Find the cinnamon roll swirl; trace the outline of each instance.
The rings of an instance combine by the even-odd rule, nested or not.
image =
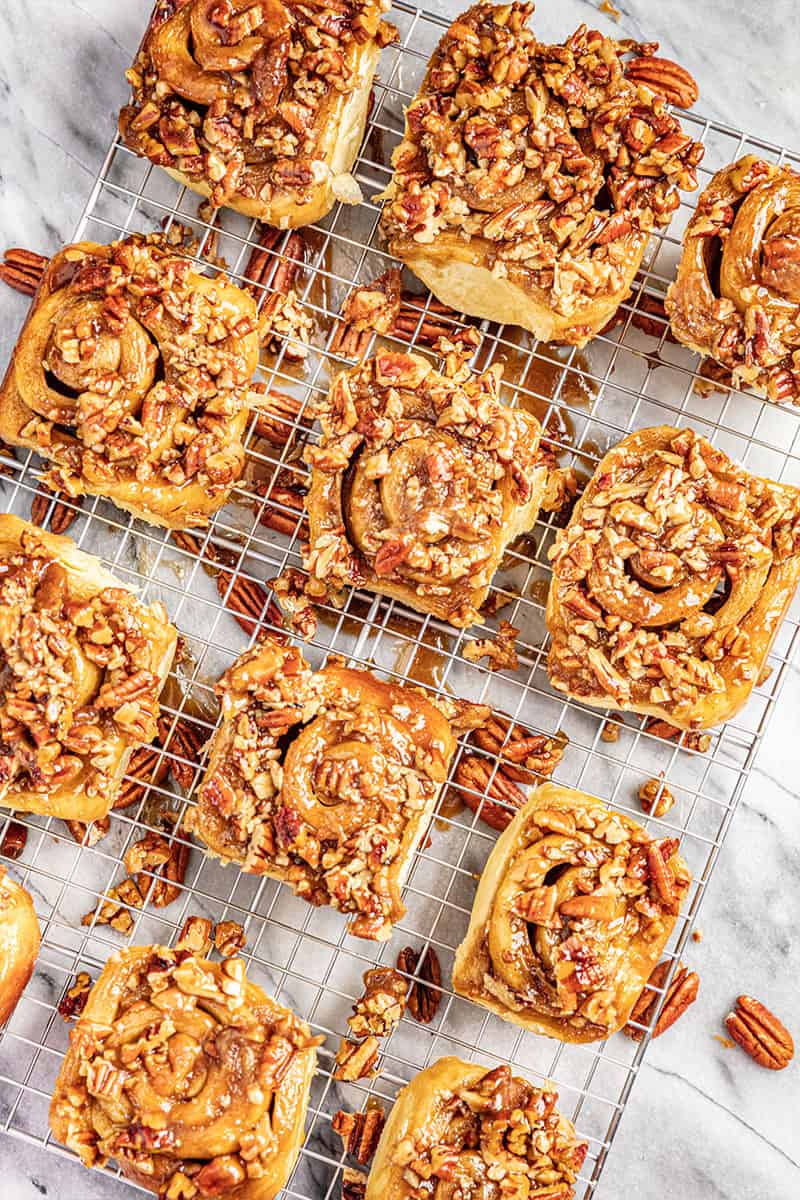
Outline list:
[[[663,97],[625,78],[625,54],[633,48],[581,26],[562,46],[541,44],[527,25],[533,3],[476,4],[454,22],[436,49],[419,93],[406,111],[405,136],[393,155],[394,177],[386,193],[382,225],[390,247],[442,302],[468,314],[529,329],[540,339],[583,345],[604,327],[629,293],[651,231],[667,225],[679,202],[678,188],[694,189],[703,147],[684,132],[677,118],[666,110]]]
[[[353,918],[348,928],[354,935],[381,941],[390,938],[393,924],[405,913],[400,891],[415,849],[426,830],[456,745],[447,718],[416,689],[386,683],[363,671],[330,664],[315,674],[296,648],[267,639],[243,655],[218,684],[224,719],[212,743],[207,771],[198,795],[198,807],[188,815],[187,825],[217,856],[238,862],[243,869],[289,882],[296,894],[315,905],[330,905]]]
[[[380,17],[389,4],[381,0],[158,0],[128,79],[133,89],[132,101],[120,113],[119,129],[126,146],[165,169],[181,183],[210,198],[215,207],[228,206],[281,228],[307,224],[323,218],[337,198],[352,201],[361,198],[354,180],[348,174],[356,159],[365,128],[373,79],[381,49],[397,35]]]
[[[700,354],[709,356],[729,372],[733,385],[749,387],[775,402],[800,404],[800,174],[786,165],[778,166],[750,154],[717,172],[698,200],[697,208],[685,232],[677,277],[668,290],[665,305],[674,337]]]
[[[400,1093],[383,1130],[367,1184],[365,1200],[505,1200],[509,1197],[531,1200],[573,1200],[575,1182],[588,1150],[587,1143],[577,1138],[573,1125],[557,1111],[558,1094],[550,1087],[538,1089],[503,1065],[492,1070],[448,1056],[418,1074]]]
[[[189,259],[174,252],[160,235],[130,237],[107,246],[87,242],[64,248],[47,267],[0,392],[0,439],[35,450],[54,464],[45,480],[54,491],[104,496],[149,523],[177,528],[204,523],[224,503],[244,464],[242,438],[246,422],[250,379],[258,364],[258,325],[254,299],[224,279],[202,276]]]
[[[310,1082],[316,1063],[315,1047],[322,1039],[312,1037],[307,1026],[246,978],[243,961],[235,957],[216,964],[187,951],[158,946],[137,946],[112,954],[70,1035],[70,1046],[56,1083],[50,1110],[51,1132],[90,1168],[115,1159],[125,1177],[157,1195],[194,1200],[272,1200],[289,1179],[302,1143]]]
[[[386,351],[339,375],[317,413],[322,429],[321,443],[305,450],[312,476],[307,502],[311,537],[305,563],[311,577],[334,593],[350,584],[396,598],[422,612],[429,612],[459,627],[475,622],[507,543],[534,525],[547,472],[537,458],[540,428],[535,418],[504,406],[499,399],[499,372],[440,374],[421,356]]]
[[[453,977],[454,989],[513,1023],[568,1043],[602,1040],[624,1026],[669,937],[691,880],[675,839],[652,840],[645,830],[628,817],[610,810],[588,794],[549,783],[540,786],[499,839],[481,876],[467,935],[457,951]]]
[[[114,803],[134,747],[156,737],[160,693],[174,656],[178,636],[160,602],[146,608],[95,558],[77,549],[69,538],[50,534],[8,514],[0,516],[0,723],[0,806],[87,822],[106,816]]]
[[[545,617],[552,640],[548,669],[552,686],[588,704],[656,715],[682,730],[702,729],[731,718],[744,706],[761,672],[800,575],[800,490],[749,474],[693,431],[661,426],[632,433],[605,455],[550,553],[554,567]]]

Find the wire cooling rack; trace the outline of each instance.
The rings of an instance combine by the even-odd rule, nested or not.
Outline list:
[[[131,934],[81,920],[125,873],[122,856],[154,823],[163,805],[183,813],[192,793],[155,774],[136,805],[113,813],[109,834],[93,846],[77,845],[59,820],[19,816],[29,833],[25,852],[10,869],[33,893],[44,936],[36,973],[0,1039],[0,1129],[67,1156],[47,1131],[47,1108],[68,1040],[58,1012],[58,1002],[81,969],[95,979],[109,953],[127,943],[170,942],[189,914],[239,921],[246,927],[248,972],[326,1037],[312,1091],[304,1150],[284,1195],[295,1200],[327,1200],[338,1195],[344,1156],[330,1120],[339,1107],[356,1111],[373,1096],[389,1107],[399,1087],[436,1058],[449,1052],[493,1065],[502,1060],[534,1081],[551,1078],[560,1090],[560,1106],[591,1145],[578,1194],[592,1196],[648,1042],[617,1036],[600,1045],[567,1046],[524,1033],[451,993],[452,957],[467,927],[476,881],[496,836],[472,809],[444,800],[426,847],[416,855],[405,892],[408,911],[388,945],[378,946],[346,936],[341,915],[304,905],[285,887],[223,867],[193,846],[179,899],[166,908],[131,909]],[[267,582],[288,566],[299,566],[303,522],[284,489],[304,484],[301,442],[311,436],[306,406],[349,361],[334,349],[338,308],[351,286],[376,278],[390,263],[377,235],[379,208],[371,198],[388,183],[390,155],[402,134],[402,108],[414,95],[446,20],[397,2],[390,16],[400,29],[400,43],[385,50],[368,130],[355,172],[366,199],[358,206],[337,206],[323,222],[271,247],[261,300],[277,269],[296,264],[295,289],[314,320],[313,347],[301,363],[290,337],[262,359],[262,378],[299,401],[299,416],[286,421],[284,445],[263,440],[250,423],[246,474],[230,503],[198,537],[198,554],[179,549],[164,532],[135,521],[100,499],[86,501],[70,531],[80,546],[97,554],[146,600],[161,599],[185,638],[185,652],[165,694],[164,711],[209,736],[215,725],[212,683],[249,641],[234,618],[244,580],[252,584],[243,614],[268,631],[275,612]],[[617,716],[618,741],[600,739],[605,715],[564,700],[547,685],[544,615],[552,518],[508,550],[492,590],[509,603],[484,628],[488,633],[504,618],[520,628],[518,671],[492,674],[461,656],[466,635],[390,601],[352,592],[342,610],[323,609],[316,635],[305,651],[316,666],[333,650],[388,676],[494,705],[532,730],[563,735],[567,748],[553,778],[588,790],[636,818],[658,835],[679,835],[695,881],[668,950],[675,962],[687,939],[797,641],[797,607],[784,624],[769,660],[774,672],[757,687],[746,710],[713,735],[705,753],[651,736],[639,718]],[[691,353],[671,342],[647,298],[661,297],[674,274],[681,234],[695,198],[688,197],[667,234],[653,241],[621,322],[583,351],[541,346],[517,329],[483,323],[476,364],[505,363],[504,398],[537,414],[565,464],[587,479],[605,450],[632,429],[659,423],[689,423],[756,473],[800,484],[800,421],[796,413],[707,383]],[[227,211],[214,226],[199,218],[197,197],[114,143],[92,190],[75,235],[97,241],[181,223],[196,231],[202,255],[215,240],[233,278],[241,282],[260,230]],[[333,1059],[364,970],[378,962],[390,964],[404,945],[438,956],[442,970],[441,1004],[430,1027],[405,1018],[383,1048],[377,1079],[344,1085],[331,1079]],[[706,146],[700,186],[719,167],[746,152],[799,164],[788,151],[690,113],[681,120]],[[5,460],[4,507],[27,517],[37,489],[37,461],[30,456]],[[665,819],[647,819],[636,800],[642,781],[663,774],[677,801]],[[424,344],[431,298],[420,296],[411,310],[417,325],[396,346]],[[200,776],[203,765],[162,749],[159,756]],[[222,552],[228,567],[221,591],[205,568],[217,565]],[[493,778],[499,762],[486,754]],[[0,838],[11,818],[1,817]]]

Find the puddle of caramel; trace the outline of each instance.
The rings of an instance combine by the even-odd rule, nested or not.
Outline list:
[[[535,578],[530,583],[525,592],[526,596],[542,607],[546,606],[550,583],[549,579]]]
[[[465,805],[458,791],[451,786],[445,792],[438,805],[438,814],[434,822],[436,829],[443,830],[449,828],[450,822],[463,812]]]

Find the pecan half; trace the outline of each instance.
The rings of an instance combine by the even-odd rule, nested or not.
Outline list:
[[[4,260],[0,266],[0,279],[10,287],[30,297],[35,294],[49,261],[47,257],[23,248],[10,248],[5,252]]]
[[[525,804],[526,796],[509,776],[504,765],[495,766],[487,759],[478,755],[464,754],[454,770],[453,779],[458,788],[458,797],[489,826],[500,832],[506,828],[513,818],[514,812]]]
[[[625,66],[625,73],[628,79],[644,85],[654,92],[665,97],[669,103],[681,108],[688,109],[697,101],[700,89],[693,77],[686,69],[670,60],[653,56],[635,57]]]
[[[49,514],[49,527],[51,532],[58,535],[65,533],[73,523],[80,509],[81,499],[70,498],[70,505],[65,504],[61,498],[65,493],[53,492],[40,484],[40,489],[34,496],[31,503],[31,522],[40,527],[44,527]]]
[[[117,798],[114,803],[114,809],[126,808],[142,799],[150,786],[155,787],[161,784],[167,775],[169,766],[160,752],[152,746],[139,746],[131,756],[126,777],[122,783]]]
[[[442,1001],[441,980],[441,967],[435,950],[429,945],[422,956],[407,945],[398,955],[397,962],[398,970],[411,977],[415,976],[408,995],[407,1006],[410,1015],[419,1022],[429,1024],[434,1018]]]
[[[697,998],[700,982],[698,974],[679,964],[678,968],[667,993],[660,1015],[652,1033],[653,1038],[658,1037],[674,1024]],[[659,991],[653,989],[662,990],[671,966],[670,960],[665,960],[656,966],[631,1012],[630,1021],[649,1026],[660,999]],[[647,1029],[640,1029],[629,1023],[623,1031],[634,1041],[642,1041]]]
[[[343,1110],[337,1111],[332,1120],[332,1127],[341,1138],[345,1152],[363,1165],[369,1163],[377,1148],[385,1121],[385,1113],[379,1102],[370,1097],[365,1113],[349,1113]]]
[[[83,1011],[91,989],[91,978],[87,972],[81,971],[75,978],[74,982],[65,992],[58,1004],[58,1011],[65,1022],[76,1019]]]
[[[562,758],[566,747],[566,740],[533,733],[523,726],[511,721],[505,714],[493,712],[487,721],[474,731],[473,739],[480,748],[503,759],[502,770],[506,777],[520,783],[534,783],[537,778],[549,777]]]
[[[760,1066],[773,1070],[783,1070],[794,1057],[794,1044],[792,1036],[779,1019],[759,1001],[747,995],[740,995],[737,1000],[736,1009],[725,1018],[725,1025],[730,1035],[743,1050]]]
[[[281,446],[285,445],[291,440],[303,410],[303,402],[286,393],[270,388],[259,394],[258,413],[255,425],[255,433],[274,445]],[[307,426],[301,425],[303,432],[307,432]]]
[[[291,537],[295,535],[304,541],[308,540],[309,533],[307,520],[304,515],[305,502],[303,491],[277,482],[270,484],[263,480],[257,487],[257,493],[266,503],[259,499],[254,502],[254,508],[260,524],[275,531]],[[289,514],[280,510],[289,509]]]
[[[16,821],[10,821],[0,844],[0,854],[12,860],[17,860],[22,854],[26,845],[28,833],[27,827]]]
[[[178,785],[185,791],[190,790],[194,781],[196,766],[199,762],[202,750],[208,736],[206,732],[184,717],[180,717],[175,721],[167,714],[161,714],[158,723],[159,737],[165,753],[174,756],[168,763],[163,755],[160,760],[166,770],[170,772]]]
[[[379,1044],[377,1038],[372,1035],[360,1042],[343,1039],[337,1052],[333,1074],[334,1079],[344,1081],[355,1081],[369,1077],[374,1074],[374,1068],[378,1058]]]

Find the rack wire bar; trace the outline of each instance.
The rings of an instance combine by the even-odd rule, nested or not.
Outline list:
[[[621,1035],[597,1045],[565,1045],[524,1033],[452,993],[449,982],[454,953],[467,927],[476,881],[496,836],[475,811],[445,802],[415,860],[404,892],[408,910],[389,945],[377,945],[348,936],[340,913],[305,905],[280,884],[223,867],[193,845],[180,898],[164,909],[130,909],[134,927],[125,937],[109,927],[80,921],[124,874],[123,855],[157,820],[164,805],[183,815],[192,793],[155,773],[137,804],[113,814],[109,834],[95,845],[78,846],[56,819],[14,815],[29,831],[25,853],[10,869],[33,894],[44,937],[35,975],[0,1039],[0,1130],[72,1158],[48,1134],[47,1109],[69,1036],[57,1005],[80,969],[96,978],[106,958],[125,943],[171,942],[189,914],[240,921],[246,929],[248,974],[327,1037],[313,1085],[304,1149],[284,1194],[288,1200],[330,1200],[338,1195],[345,1157],[330,1120],[338,1108],[360,1109],[371,1095],[388,1104],[414,1074],[447,1052],[490,1064],[506,1062],[535,1082],[550,1078],[560,1090],[560,1107],[591,1145],[580,1180],[584,1200],[593,1195],[649,1041],[649,1030],[638,1044]],[[255,413],[247,437],[247,467],[231,501],[197,537],[198,554],[179,549],[165,532],[134,520],[99,497],[85,500],[70,531],[79,546],[98,555],[146,600],[161,599],[184,636],[184,651],[164,698],[163,711],[209,737],[216,722],[212,683],[249,641],[235,617],[237,583],[247,579],[262,587],[261,632],[274,629],[269,580],[300,562],[301,514],[272,494],[277,485],[305,482],[301,443],[315,436],[305,410],[347,360],[331,346],[341,302],[354,285],[372,280],[391,262],[378,237],[378,193],[389,181],[391,152],[402,136],[403,110],[420,84],[426,62],[448,21],[398,0],[389,16],[400,30],[400,43],[385,49],[369,125],[354,173],[365,197],[359,206],[337,206],[325,220],[293,237],[287,232],[269,253],[274,264],[259,288],[261,302],[279,265],[294,260],[298,296],[315,321],[312,346],[301,361],[290,338],[262,357],[261,378],[299,402],[282,446],[259,438]],[[798,604],[784,623],[770,657],[772,674],[758,685],[745,711],[713,734],[705,754],[652,736],[639,717],[613,715],[620,737],[609,743],[600,736],[607,715],[556,695],[546,681],[544,609],[555,520],[549,516],[507,552],[492,589],[507,602],[500,615],[519,628],[519,670],[494,674],[461,656],[464,640],[496,630],[496,616],[468,635],[389,600],[352,592],[341,609],[323,606],[316,634],[304,650],[317,666],[332,652],[395,679],[493,705],[532,730],[565,736],[567,748],[553,778],[585,789],[639,820],[657,836],[678,835],[695,881],[667,951],[677,965],[798,642]],[[751,470],[791,484],[800,484],[800,417],[794,412],[708,382],[695,356],[669,339],[664,321],[641,322],[646,296],[662,297],[675,269],[683,229],[695,202],[688,197],[667,232],[653,239],[621,321],[582,350],[542,346],[519,329],[482,322],[476,366],[504,363],[503,399],[537,414],[563,465],[588,479],[604,451],[636,427],[688,423]],[[107,241],[131,233],[187,226],[199,240],[197,259],[209,271],[206,249],[224,258],[229,276],[241,283],[260,231],[256,223],[224,210],[212,225],[198,214],[198,198],[114,141],[105,159],[76,230],[76,239]],[[442,1003],[430,1027],[406,1018],[383,1046],[379,1077],[353,1084],[332,1080],[333,1059],[364,970],[377,963],[392,964],[404,945],[438,956],[442,969]],[[681,121],[707,147],[699,182],[746,151],[800,166],[800,155],[688,112]],[[2,507],[28,518],[40,465],[32,453],[2,458]],[[677,802],[663,819],[645,817],[636,798],[641,782],[663,773]],[[427,352],[420,340],[431,297],[419,295],[417,328],[407,341],[382,340]],[[203,765],[161,748],[160,757],[201,774]],[[208,576],[225,554],[227,591]],[[12,817],[0,815],[0,839]],[[494,777],[499,759],[486,753]]]

